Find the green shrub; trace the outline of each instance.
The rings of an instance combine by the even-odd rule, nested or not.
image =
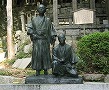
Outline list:
[[[4,75],[9,76],[13,74],[9,72],[10,71],[0,70],[0,75]]]
[[[28,58],[26,57],[31,57],[31,53],[25,53],[22,51],[17,54],[17,59]]]
[[[89,73],[109,73],[109,32],[98,32],[88,35],[85,36],[80,39],[77,45],[77,50],[80,60],[77,65],[79,70]]]
[[[28,53],[25,53],[24,51],[24,47],[29,44],[30,44],[30,41],[29,40],[25,41],[22,45],[20,45],[18,50],[19,52],[18,51],[16,55],[17,59],[28,58],[26,57],[31,57],[32,50],[30,49]]]
[[[15,59],[9,60],[11,59],[5,59],[7,60],[3,61],[4,64],[8,66],[11,65],[13,65],[15,61]]]

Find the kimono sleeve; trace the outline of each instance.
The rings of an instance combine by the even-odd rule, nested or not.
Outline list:
[[[54,43],[55,43],[57,34],[53,24],[51,22],[51,35],[50,39],[51,37],[50,42],[52,46]]]
[[[52,57],[53,61],[57,61],[58,57],[57,59],[57,47],[54,47],[52,51]]]
[[[27,28],[27,35],[32,35],[33,33],[33,28],[32,21],[28,23]]]
[[[57,34],[54,26],[51,22],[51,36],[57,36]]]

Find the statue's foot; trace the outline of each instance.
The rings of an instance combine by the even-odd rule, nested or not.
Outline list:
[[[36,76],[39,76],[40,75],[40,71],[36,71]]]
[[[46,70],[44,70],[44,75],[48,75],[48,71]]]
[[[78,74],[69,74],[65,76],[76,78],[78,78]]]

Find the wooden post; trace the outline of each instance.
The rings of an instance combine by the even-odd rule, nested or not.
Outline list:
[[[109,0],[106,0],[106,10],[108,18],[108,22],[109,20]]]
[[[4,5],[4,0],[2,0],[2,5]]]
[[[30,1],[26,0],[26,4],[29,4],[29,2]]]
[[[31,20],[32,16],[31,17],[31,12],[28,12],[27,15],[27,22],[28,24]]]
[[[72,17],[69,17],[69,26],[72,26]],[[73,15],[73,14],[72,13],[72,15]]]
[[[27,0],[25,0],[25,4],[27,4]]]
[[[58,0],[53,0],[53,20],[55,27],[57,27],[59,23],[58,20]]]
[[[90,0],[90,8],[95,10],[95,0]]]
[[[25,32],[25,21],[24,12],[21,12],[21,21],[22,27],[22,31]]]
[[[76,10],[77,10],[77,0],[72,0],[72,2],[73,12]],[[74,16],[73,19],[73,24],[75,24],[74,21]],[[72,13],[72,14],[73,14],[74,13]]]
[[[13,27],[13,23],[12,10],[12,0],[7,0],[7,45],[8,55],[8,59],[13,59],[15,54],[14,52],[14,48],[12,36],[13,36],[12,33]]]
[[[70,14],[65,16],[68,16],[69,22],[69,26],[72,26],[73,18],[73,16],[72,7],[70,8],[66,8],[69,10],[67,10],[69,13]]]
[[[72,0],[72,3],[73,11],[77,10],[77,0]]]
[[[94,23],[92,24],[96,24],[96,20],[95,7],[95,0],[90,0],[90,10],[91,8],[94,12]]]

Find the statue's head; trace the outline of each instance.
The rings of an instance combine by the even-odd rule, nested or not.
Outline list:
[[[66,37],[65,39],[65,34],[59,34],[58,37],[59,43],[62,45],[66,44],[65,43]]]
[[[42,4],[41,4],[37,6],[37,10],[40,14],[44,14],[46,11],[46,7]]]

